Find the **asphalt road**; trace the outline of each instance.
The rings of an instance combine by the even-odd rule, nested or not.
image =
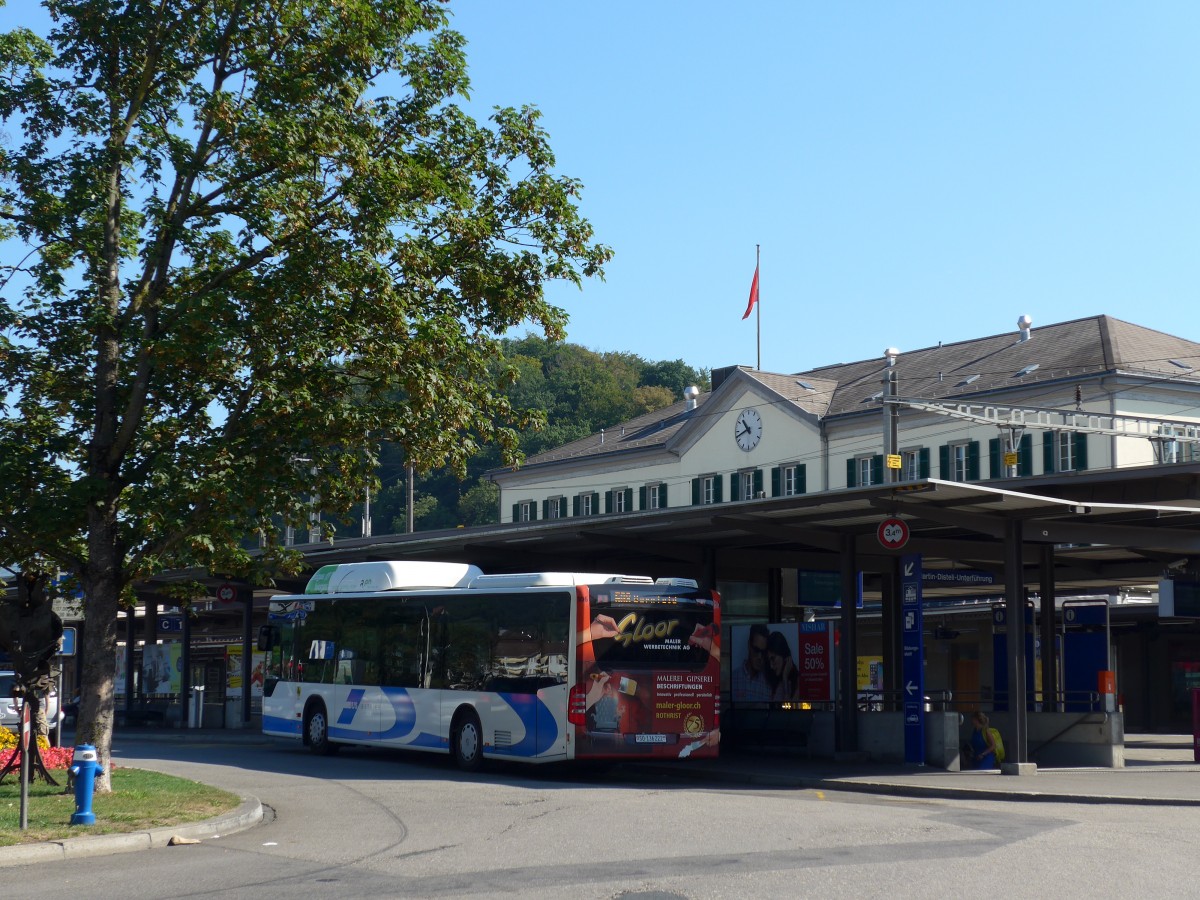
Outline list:
[[[819,790],[657,780],[652,773],[592,772],[492,768],[478,775],[461,775],[444,760],[353,748],[331,758],[316,758],[291,744],[158,743],[121,740],[119,763],[158,769],[259,797],[267,811],[263,825],[194,845],[4,869],[5,897],[181,898],[186,897],[518,897],[590,898],[843,897],[1046,896],[1067,897],[1194,896],[1200,888],[1194,862],[1196,809],[1187,807],[1041,803],[891,797]]]

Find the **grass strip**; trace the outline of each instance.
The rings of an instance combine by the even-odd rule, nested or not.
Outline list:
[[[0,847],[86,835],[123,833],[201,821],[236,808],[242,802],[236,795],[192,781],[147,770],[119,768],[112,772],[112,794],[94,794],[92,810],[97,819],[94,826],[70,826],[70,819],[76,810],[73,792],[64,794],[66,771],[56,769],[51,773],[61,784],[57,787],[37,781],[30,784],[27,810],[28,830],[20,831],[20,787],[16,772],[9,774],[0,786]]]

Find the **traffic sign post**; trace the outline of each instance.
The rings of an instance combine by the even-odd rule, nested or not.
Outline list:
[[[217,588],[216,595],[217,600],[222,603],[231,603],[236,599],[237,595],[236,587],[232,584],[226,583],[221,585]]]
[[[903,666],[902,670],[905,752],[905,762],[914,764],[925,765],[925,702],[923,653],[922,558],[920,554],[910,554],[901,557],[901,605]]]

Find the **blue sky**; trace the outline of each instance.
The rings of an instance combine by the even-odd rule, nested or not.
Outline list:
[[[1200,341],[1200,115],[1200,5],[1193,2],[827,3],[604,2],[583,4],[535,0],[464,0],[455,4],[455,26],[468,37],[475,100],[481,104],[533,102],[542,109],[561,170],[584,181],[583,211],[616,254],[605,282],[551,293],[572,315],[568,339],[599,350],[624,350],[705,367],[756,363],[755,317],[742,321],[755,262],[755,244],[761,244],[762,368],[785,372],[905,350],[1015,330],[1020,314],[1032,315],[1034,327],[1102,313]]]
[[[454,25],[467,36],[476,114],[496,105],[539,105],[562,171],[584,182],[583,212],[616,253],[605,282],[552,286],[549,296],[570,313],[569,339],[597,350],[620,350],[707,367],[756,363],[755,317],[741,321],[761,243],[762,368],[787,372],[879,355],[890,345],[905,351],[1012,330],[1023,313],[1037,326],[1103,313],[1200,341],[1200,114],[1200,4],[1193,2],[836,3],[609,0],[601,4],[551,0],[454,0]],[[0,10],[0,29],[40,21],[29,0],[15,0]]]

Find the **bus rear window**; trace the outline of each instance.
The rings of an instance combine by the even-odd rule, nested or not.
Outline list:
[[[710,655],[707,649],[692,642],[692,637],[712,637],[713,610],[691,605],[671,605],[649,604],[637,606],[626,604],[611,607],[592,602],[592,618],[608,616],[617,634],[592,641],[596,664],[601,667],[702,670],[707,665]]]

